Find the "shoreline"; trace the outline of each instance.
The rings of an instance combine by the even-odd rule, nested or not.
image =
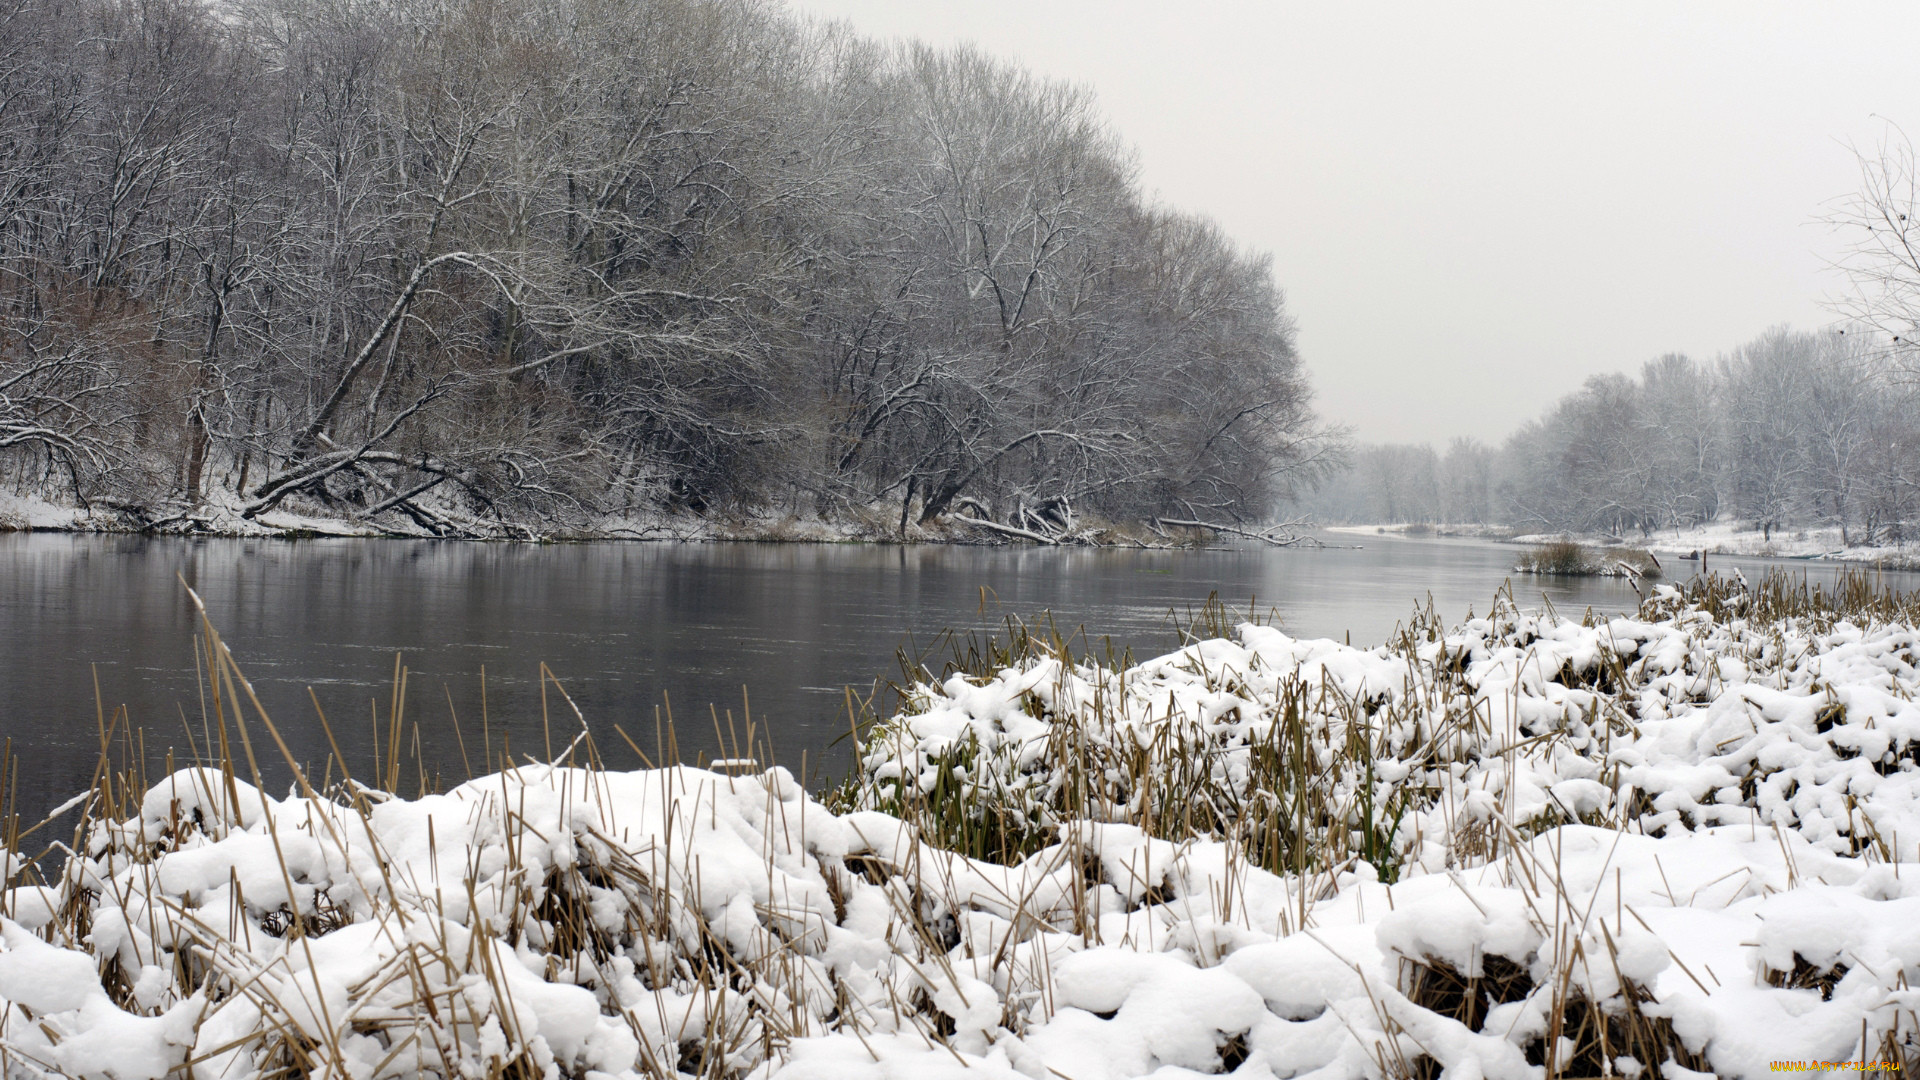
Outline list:
[[[440,536],[369,525],[344,518],[278,510],[245,520],[230,507],[214,506],[205,517],[141,522],[145,507],[78,508],[29,496],[0,495],[0,533],[40,533],[226,539],[281,539],[449,540],[462,542],[559,544],[619,542],[869,544],[887,546],[1073,547],[1152,550],[1209,550],[1235,546],[1236,536],[1193,529],[1157,535],[1144,524],[1097,523],[1076,536],[1052,538],[990,523],[943,519],[930,525],[910,523],[904,537],[893,523],[882,524],[861,514],[837,520],[790,514],[765,514],[723,521],[695,515],[610,517],[598,525],[540,533],[516,523],[494,523],[499,533]],[[1838,528],[1776,529],[1772,538],[1723,523],[1686,530],[1660,530],[1645,538],[1588,533],[1519,533],[1506,526],[1389,523],[1311,526],[1281,545],[1332,548],[1365,546],[1336,542],[1341,539],[1460,540],[1521,547],[1568,540],[1604,552],[1610,549],[1644,550],[1669,559],[1694,553],[1906,571],[1920,570],[1920,543],[1843,546]]]
[[[1602,551],[1613,549],[1648,551],[1663,557],[1683,557],[1693,553],[1790,561],[1818,562],[1827,565],[1852,565],[1893,570],[1920,570],[1920,542],[1874,545],[1844,545],[1838,528],[1776,528],[1770,538],[1757,529],[1739,529],[1726,522],[1709,526],[1684,530],[1658,530],[1646,537],[1626,537],[1594,533],[1521,533],[1510,528],[1491,526],[1437,526],[1406,524],[1322,526],[1322,531],[1345,535],[1367,535],[1405,539],[1467,539],[1514,546],[1532,546],[1556,542],[1573,542]]]
[[[154,518],[150,508],[126,506],[74,507],[32,497],[0,495],[0,535],[17,532],[252,539],[313,539],[436,540],[551,544],[612,542],[785,543],[1060,547],[1159,550],[1207,550],[1229,546],[1236,536],[1277,546],[1330,546],[1309,533],[1278,538],[1225,526],[1190,528],[1170,522],[1158,530],[1145,523],[1081,521],[1052,535],[955,514],[928,524],[909,522],[903,534],[895,522],[856,512],[842,519],[769,512],[721,520],[692,514],[607,517],[597,524],[542,532],[515,522],[485,522],[492,531],[457,535],[435,535],[376,526],[348,518],[274,510],[249,520],[229,506],[211,506],[205,515]]]

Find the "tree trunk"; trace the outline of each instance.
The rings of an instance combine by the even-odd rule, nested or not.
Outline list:
[[[185,483],[185,497],[189,506],[198,507],[202,500],[201,491],[202,477],[210,443],[210,436],[201,406],[196,402],[188,415],[189,443]]]

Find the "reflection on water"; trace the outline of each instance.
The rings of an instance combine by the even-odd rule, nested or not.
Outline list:
[[[1377,643],[1428,596],[1450,621],[1484,610],[1512,567],[1514,548],[1468,541],[1361,538],[1364,548],[1187,552],[921,546],[625,543],[534,545],[374,540],[268,541],[15,534],[0,536],[0,729],[25,755],[21,810],[47,806],[86,784],[98,747],[93,671],[108,709],[125,703],[155,758],[201,731],[189,605],[180,578],[198,592],[297,755],[318,761],[326,746],[307,688],[317,696],[356,771],[371,771],[372,701],[385,713],[396,651],[410,670],[408,712],[428,757],[451,779],[465,775],[448,713],[457,710],[471,761],[481,761],[481,741],[539,754],[545,746],[538,669],[547,662],[588,718],[600,746],[617,765],[633,761],[615,723],[653,753],[656,707],[670,696],[683,754],[712,753],[729,708],[740,721],[744,695],[783,763],[845,764],[845,746],[828,747],[846,728],[845,689],[893,675],[895,648],[947,628],[974,629],[1050,609],[1063,629],[1083,625],[1145,655],[1173,644],[1169,610],[1196,607],[1215,591],[1229,604],[1275,610],[1289,633]],[[1544,590],[1560,611],[1631,609],[1636,597],[1624,581],[1580,578]],[[575,730],[556,694],[548,699],[556,746]],[[1540,601],[1540,583],[1520,577],[1512,587],[1521,603]],[[1714,558],[1715,568],[1760,571],[1760,561]],[[1817,578],[1832,578],[1832,565],[1795,563]],[[484,728],[480,674],[486,672]]]

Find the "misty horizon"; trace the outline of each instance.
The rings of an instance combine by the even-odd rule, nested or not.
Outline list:
[[[1229,3],[1178,9],[1142,3],[891,3],[880,0],[792,0],[793,10],[848,22],[862,33],[948,44],[970,41],[1046,76],[1090,87],[1116,133],[1137,151],[1143,186],[1178,211],[1215,219],[1235,241],[1272,257],[1322,416],[1365,442],[1444,444],[1457,435],[1497,443],[1597,373],[1629,373],[1670,352],[1709,362],[1773,328],[1815,331],[1843,321],[1830,305],[1847,287],[1833,268],[1846,244],[1822,219],[1860,183],[1855,148],[1869,155],[1904,122],[1901,45],[1920,31],[1920,10],[1886,4],[1828,7],[1628,4],[1586,10],[1503,3],[1439,9],[1409,3],[1361,8]]]

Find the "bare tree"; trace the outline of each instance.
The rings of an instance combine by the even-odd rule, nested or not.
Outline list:
[[[967,50],[879,47],[838,26],[801,23],[767,0],[396,0],[245,0],[213,11],[190,1],[8,0],[0,13],[0,301],[7,317],[0,366],[40,433],[0,449],[19,474],[57,453],[76,497],[106,497],[141,520],[187,526],[299,507],[414,535],[517,535],[599,527],[635,515],[783,507],[836,514],[885,505],[928,522],[962,506],[1016,528],[1057,529],[1083,512],[1251,521],[1329,461],[1270,270],[1199,221],[1144,205],[1126,152],[1084,94]]]

